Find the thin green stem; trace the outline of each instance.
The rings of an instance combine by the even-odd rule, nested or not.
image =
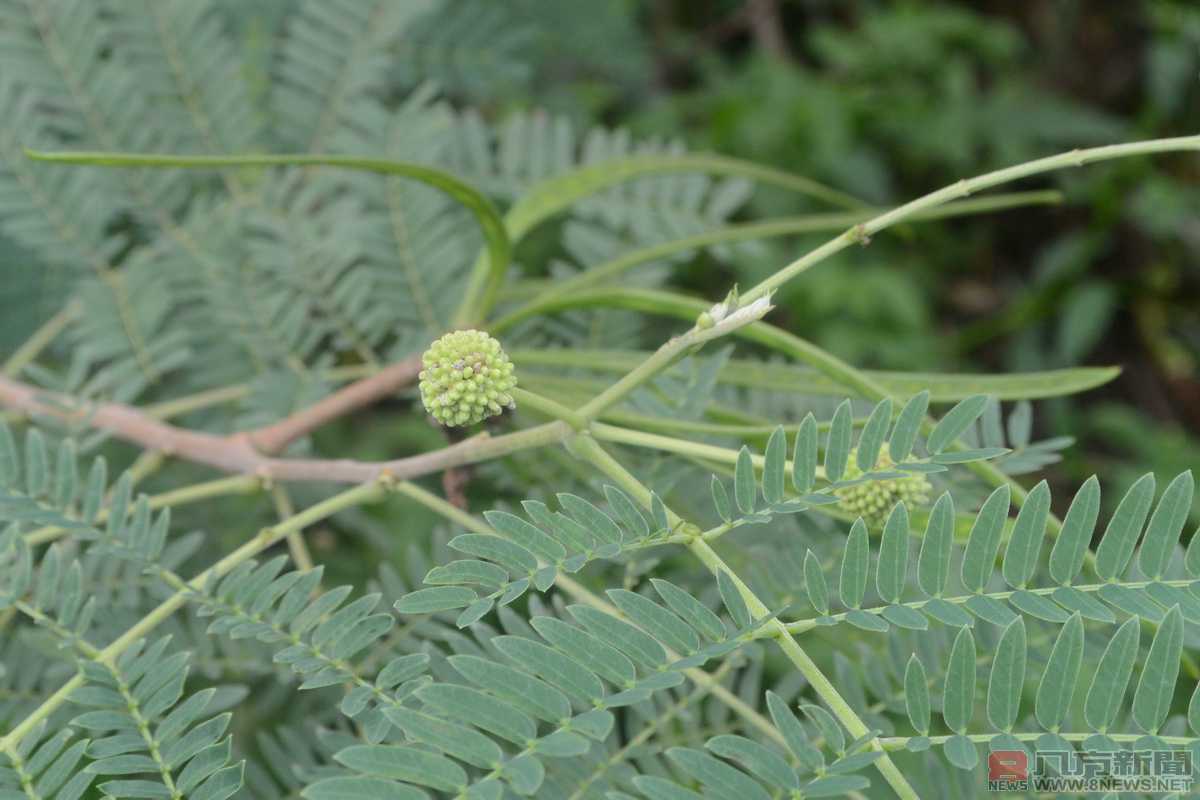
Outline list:
[[[10,377],[16,377],[46,349],[82,312],[82,303],[77,300],[72,300],[34,332],[32,336],[14,352],[4,363],[0,371]]]
[[[1143,581],[1121,581],[1117,582],[1031,588],[1024,591],[1034,595],[1051,596],[1060,588],[1068,588],[1085,593],[1096,593],[1106,586],[1115,585],[1130,589],[1141,589],[1156,583],[1169,587],[1188,588],[1200,582],[1195,579],[1179,579],[1181,580]],[[848,612],[842,612],[825,617],[801,619],[786,623],[787,629],[794,634],[799,634],[828,624],[828,620],[844,622]],[[977,596],[999,601],[1007,600],[1016,594],[1016,590],[1001,591],[937,598],[945,602],[961,606]],[[932,602],[932,598],[894,604],[918,610]],[[881,615],[890,605],[860,609],[865,613]]]
[[[488,325],[490,331],[497,334],[524,320],[536,315],[551,300],[609,281],[638,266],[684,252],[717,244],[833,230],[863,222],[880,213],[882,209],[869,209],[859,212],[818,214],[732,225],[633,250],[613,259],[591,267],[564,281],[556,281],[521,306]],[[962,201],[931,209],[915,215],[916,219],[929,220],[981,213],[1034,204],[1061,202],[1061,194],[1054,191],[1033,191]]]
[[[475,216],[487,244],[487,258],[484,262],[484,274],[490,276],[489,284],[498,283],[506,273],[512,249],[505,222],[492,202],[488,197],[452,174],[423,164],[383,159],[336,155],[298,154],[276,154],[220,156],[208,155],[193,156],[99,152],[45,152],[26,150],[26,156],[35,160],[58,163],[121,167],[190,168],[277,166],[329,166],[408,178],[437,188],[464,206]]]
[[[553,176],[531,186],[505,216],[504,225],[511,243],[517,243],[532,229],[542,222],[566,210],[580,199],[615,185],[637,178],[681,172],[697,172],[737,176],[795,191],[834,205],[854,209],[862,208],[865,204],[856,198],[805,177],[751,162],[718,155],[696,153],[672,156],[640,155],[587,165]],[[507,270],[490,270],[481,259],[476,262],[454,320],[455,328],[481,324],[494,305]]]
[[[546,397],[515,386],[510,392],[518,407],[525,406],[544,416],[564,421],[577,430],[583,429],[588,423],[586,417],[564,405]]]
[[[760,297],[765,296],[797,275],[835,254],[855,244],[866,243],[871,236],[893,225],[928,210],[992,187],[1034,175],[1070,167],[1081,167],[1088,163],[1118,158],[1159,153],[1200,150],[1200,135],[1150,140],[1076,150],[1032,161],[962,180],[897,207],[855,226],[779,270],[742,295],[742,303],[749,303]]]

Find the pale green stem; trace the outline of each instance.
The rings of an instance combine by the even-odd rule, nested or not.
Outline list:
[[[504,217],[504,227],[511,242],[515,245],[528,232],[542,222],[564,211],[583,198],[626,181],[655,175],[682,172],[700,172],[744,177],[765,184],[772,184],[843,207],[857,209],[866,205],[856,198],[807,178],[752,162],[713,154],[693,153],[673,156],[639,155],[586,165],[545,179],[530,187]],[[479,324],[487,318],[506,275],[507,266],[496,271],[481,259],[475,264],[454,319],[454,327],[466,327]]]
[[[188,589],[177,591],[102,650],[94,660],[102,665],[113,666],[120,654],[155,629],[186,603],[190,593],[201,590],[211,579],[223,576],[240,564],[252,558],[288,535],[345,509],[380,499],[385,493],[383,481],[373,481],[342,492],[312,506],[279,524],[262,530],[249,541],[188,581]],[[86,682],[83,675],[78,673],[0,739],[0,750],[14,754],[18,743],[39,724],[65,703],[70,696]]]
[[[314,568],[314,562],[309,552],[301,531],[292,531],[286,537],[289,553],[294,564],[299,570],[307,572]],[[276,484],[271,487],[272,498],[278,515],[281,521],[295,515],[295,509],[290,496],[283,484]]]
[[[561,419],[577,430],[587,427],[587,419],[572,409],[546,397],[515,386],[510,392],[519,409],[523,406],[552,419]]]
[[[490,332],[497,334],[530,317],[534,316],[552,300],[610,280],[637,266],[698,248],[717,244],[833,230],[868,220],[882,210],[872,209],[860,212],[821,214],[732,225],[630,251],[614,259],[591,267],[563,281],[557,281],[521,306],[488,325]],[[1061,201],[1060,193],[1053,191],[1035,191],[962,201],[931,209],[916,215],[917,220],[930,220],[999,210],[1038,203],[1056,203]]]
[[[31,363],[80,315],[82,308],[80,301],[72,300],[46,322],[4,362],[0,372],[10,377],[17,377]]]
[[[890,210],[852,228],[779,270],[742,295],[742,304],[748,303],[771,292],[805,270],[854,244],[865,243],[873,235],[886,228],[930,209],[992,187],[1030,176],[1069,167],[1081,167],[1088,163],[1117,158],[1179,151],[1200,150],[1200,134],[1073,150],[1069,152],[1032,161],[962,180]]]

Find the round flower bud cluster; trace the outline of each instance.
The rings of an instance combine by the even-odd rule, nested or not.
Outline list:
[[[497,340],[484,332],[473,330],[450,332],[433,343],[422,356],[423,368],[419,375],[419,387],[425,410],[446,426],[463,426],[472,425],[515,405],[509,392],[517,385],[513,365]]]
[[[840,499],[837,507],[855,517],[861,516],[869,525],[880,526],[884,523],[895,505],[902,501],[910,511],[929,502],[932,486],[923,474],[913,473],[904,477],[881,480],[873,480],[834,490],[834,494]],[[850,454],[849,461],[842,480],[854,480],[864,474],[857,464],[857,452],[855,448]],[[873,471],[892,471],[895,465],[887,453],[886,446],[882,450]]]

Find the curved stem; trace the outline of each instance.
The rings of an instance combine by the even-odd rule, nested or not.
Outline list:
[[[833,230],[868,220],[877,210],[859,212],[820,214],[732,225],[633,250],[606,262],[590,267],[566,280],[552,283],[535,297],[489,325],[489,331],[497,334],[528,318],[535,316],[548,300],[606,282],[637,266],[683,252],[716,244]],[[1040,203],[1056,203],[1061,201],[1060,193],[1053,191],[1034,191],[961,201],[915,214],[917,219],[930,220],[986,212]]]
[[[273,154],[230,156],[198,155],[194,156],[142,154],[107,152],[49,152],[26,150],[26,156],[35,160],[58,163],[120,167],[196,168],[278,166],[328,166],[409,178],[437,188],[463,205],[475,216],[487,243],[487,259],[483,263],[484,272],[491,277],[488,284],[498,283],[506,273],[511,255],[511,243],[506,225],[492,201],[472,186],[448,172],[418,163],[352,156],[305,154]]]
[[[1069,167],[1080,167],[1092,162],[1139,155],[1195,150],[1200,151],[1200,135],[1150,140],[1076,150],[1032,161],[962,180],[904,204],[853,227],[784,267],[743,294],[741,299],[744,304],[766,295],[806,269],[855,244],[865,244],[875,233],[928,210],[985,189],[1034,175]]]
[[[752,162],[718,155],[698,153],[673,156],[641,155],[586,165],[546,179],[532,186],[504,217],[504,224],[509,238],[514,244],[540,223],[564,211],[580,199],[615,185],[637,178],[680,172],[697,172],[742,177],[805,194],[836,206],[857,209],[866,205],[857,199],[805,177]],[[454,322],[456,328],[480,324],[493,307],[507,268],[496,271],[480,260],[475,264]]]

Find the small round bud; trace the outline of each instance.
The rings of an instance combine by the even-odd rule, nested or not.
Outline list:
[[[433,343],[422,356],[423,368],[419,375],[419,387],[425,410],[443,424],[449,426],[463,426],[476,424],[491,416],[501,413],[504,407],[512,408],[514,403],[510,393],[517,383],[512,363],[496,339],[484,332],[473,330],[450,332]]]
[[[834,495],[839,498],[838,507],[853,516],[860,516],[872,527],[882,526],[896,503],[901,502],[911,511],[929,502],[932,486],[923,474],[913,473],[904,477],[881,480],[873,480],[834,490]],[[854,480],[864,474],[857,464],[857,452],[855,448],[851,452],[843,480]],[[881,452],[873,471],[892,471],[895,465],[887,453],[885,447]]]

